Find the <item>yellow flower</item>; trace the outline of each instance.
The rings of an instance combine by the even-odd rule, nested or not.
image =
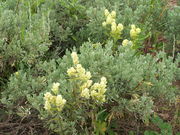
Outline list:
[[[18,76],[19,74],[19,72],[15,72],[15,75]]]
[[[71,55],[71,56],[73,60],[73,62],[75,65],[79,63],[78,57],[76,52],[72,52]]]
[[[92,84],[92,80],[88,80],[86,83],[86,88],[89,88]]]
[[[91,77],[91,73],[90,72],[86,72],[86,78],[88,81]]]
[[[117,12],[113,11],[111,13],[112,18],[115,18],[116,17],[116,13]]]
[[[68,69],[67,72],[68,76],[70,76],[70,77],[76,74],[76,70],[72,67]]]
[[[56,95],[58,92],[60,84],[58,83],[53,83],[52,89],[51,89]]]
[[[109,15],[109,12],[106,8],[104,12],[104,13],[106,17]]]
[[[107,25],[106,22],[103,22],[102,25],[104,27]]]
[[[131,38],[135,38],[137,35],[137,31],[136,33],[135,29],[131,29],[130,32],[130,34]]]
[[[106,19],[106,24],[111,24],[112,22],[112,18],[109,14]]]
[[[91,90],[91,95],[92,97],[96,97],[98,94],[94,89],[92,92]]]
[[[66,102],[66,100],[61,97],[63,96],[59,95],[56,97],[56,102],[57,110],[60,111],[62,110]]]
[[[128,41],[129,42],[126,38],[124,41],[123,39],[122,45],[124,46],[128,45]]]
[[[133,25],[131,25],[131,29],[136,29],[136,27],[133,23]]]
[[[82,90],[86,88],[89,88],[92,84],[92,80],[86,80],[88,81],[84,83],[80,88]]]
[[[92,87],[91,88],[91,97],[97,101],[100,102],[104,102],[105,100],[105,95],[104,95],[107,89],[106,88],[107,81],[105,77],[103,77],[102,76],[101,81],[100,83],[94,83]]]
[[[140,28],[137,28],[136,31],[138,34],[142,31],[141,30]]]
[[[120,22],[117,27],[117,29],[120,33],[123,29],[123,26]]]
[[[116,31],[116,28],[117,26],[115,22],[114,21],[111,25],[111,31],[114,32]]]
[[[52,97],[52,94],[50,92],[46,92],[44,95],[44,99],[47,101],[50,101]]]
[[[131,38],[136,38],[141,31],[141,29],[140,28],[136,28],[136,26],[134,24],[132,25],[131,26],[130,34]]]
[[[101,84],[102,84],[106,85],[107,83],[107,79],[104,77],[102,77],[101,80]]]
[[[85,99],[89,99],[90,98],[89,89],[88,88],[84,88],[86,89],[82,90],[81,95],[80,93],[81,97],[87,98]]]
[[[45,101],[45,103],[44,107],[46,110],[50,110],[51,108],[51,106],[49,102],[47,101]]]

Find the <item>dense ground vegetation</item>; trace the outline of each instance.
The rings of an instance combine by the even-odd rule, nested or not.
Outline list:
[[[176,2],[172,4],[167,0],[93,0],[1,0],[0,3],[0,134],[6,135],[57,135],[106,135],[180,135],[180,68],[179,70],[180,57],[179,53],[180,49],[180,3]]]

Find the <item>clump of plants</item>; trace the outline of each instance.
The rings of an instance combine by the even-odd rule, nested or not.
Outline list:
[[[156,102],[160,102],[162,99],[170,104],[177,104],[180,94],[177,87],[173,85],[180,73],[178,66],[179,62],[179,55],[175,56],[179,38],[177,34],[178,32],[177,18],[178,6],[169,12],[162,0],[157,2],[144,0],[134,1],[123,0],[121,4],[118,0],[111,1],[107,0],[86,1],[80,0],[55,0],[51,1],[47,0],[28,1],[10,0],[4,0],[0,2],[0,53],[0,113],[1,115],[0,122],[4,122],[8,118],[6,122],[21,121],[22,125],[32,119],[38,120],[40,126],[46,128],[50,134],[97,134],[97,135],[125,133],[124,129],[119,128],[119,122],[126,117],[130,119],[132,123],[140,123],[144,125],[150,125],[151,117],[155,112]],[[151,131],[146,131],[145,134],[173,134],[170,126],[159,119],[155,121],[161,129],[162,133]],[[173,35],[173,49],[172,57],[166,54],[165,49],[171,40]],[[21,132],[21,128],[10,128],[16,130],[17,134]],[[137,133],[139,133],[139,125],[137,125]],[[166,43],[166,36],[170,37]],[[34,125],[29,128],[31,132]],[[111,11],[107,9],[114,9]]]

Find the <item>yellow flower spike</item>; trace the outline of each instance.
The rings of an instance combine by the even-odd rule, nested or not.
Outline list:
[[[139,28],[136,29],[137,34],[139,34],[141,31],[141,29]]]
[[[103,22],[102,25],[104,27],[107,25],[106,22]]]
[[[112,15],[108,15],[106,19],[106,24],[111,24],[113,21],[112,17],[110,16]]]
[[[82,66],[81,64],[77,64],[77,65],[76,69],[78,73],[83,74],[85,74],[85,70]]]
[[[72,52],[71,55],[71,56],[73,60],[73,62],[75,65],[79,63],[78,57],[76,52]]]
[[[18,76],[19,74],[19,72],[15,72],[15,75]]]
[[[91,77],[91,73],[90,72],[86,72],[86,77],[88,81]]]
[[[52,89],[51,89],[56,95],[58,92],[60,84],[58,83],[53,83]]]
[[[110,14],[108,10],[106,9],[105,8],[104,14],[106,17]]]
[[[122,44],[123,46],[127,46],[129,41],[126,39],[124,40],[123,40]]]
[[[44,95],[44,99],[47,101],[50,101],[52,97],[52,94],[50,92],[46,92]]]
[[[136,29],[136,27],[133,23],[131,26],[131,29]]]
[[[130,34],[131,38],[135,38],[137,35],[137,31],[136,33],[135,29],[131,29],[130,32]]]
[[[117,29],[120,33],[123,29],[124,27],[120,22],[117,27]]]
[[[116,30],[117,26],[115,22],[113,22],[111,26],[111,31],[114,33]]]
[[[92,80],[88,80],[87,83],[87,88],[89,88],[92,84]]]
[[[51,107],[50,103],[47,101],[45,101],[45,103],[44,108],[49,111],[50,111]]]
[[[75,71],[74,67],[72,67],[68,69],[67,72],[68,76],[70,76],[70,77],[76,74],[76,69]]]
[[[116,17],[116,13],[117,12],[113,11],[111,13],[112,18],[115,18]]]
[[[82,90],[81,95],[80,93],[81,97],[87,98],[85,99],[89,99],[90,98],[89,89],[88,88],[84,88],[86,89]]]
[[[103,104],[106,100],[104,95],[101,100],[101,101]]]
[[[66,100],[61,97],[63,96],[59,95],[56,97],[56,104],[58,111],[61,111],[64,106],[66,102]]]
[[[92,93],[90,93],[92,97],[95,97],[99,94],[94,90],[92,91],[90,92]]]
[[[82,90],[86,88],[89,88],[92,84],[92,80],[89,80],[83,84],[80,88]]]
[[[107,83],[107,79],[104,77],[102,77],[101,80],[101,84],[106,85]]]

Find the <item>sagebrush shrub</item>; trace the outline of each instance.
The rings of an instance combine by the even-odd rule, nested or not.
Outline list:
[[[124,111],[131,112],[138,115],[144,122],[148,122],[148,118],[153,112],[153,101],[159,98],[162,98],[173,101],[176,98],[177,90],[173,85],[172,87],[172,82],[177,72],[179,72],[177,67],[178,61],[175,63],[171,62],[174,60],[170,57],[168,58],[165,53],[161,52],[156,55],[158,56],[144,55],[135,55],[136,51],[131,49],[130,45],[119,47],[118,51],[115,55],[111,49],[113,45],[111,41],[103,47],[99,43],[97,46],[93,46],[92,43],[85,43],[80,49],[79,60],[85,69],[91,72],[92,78],[93,81],[97,81],[104,75],[107,79],[107,99],[105,103],[110,104],[114,102],[118,103],[114,106],[111,106],[111,111],[120,110]],[[10,81],[6,89],[2,94],[4,98],[1,101],[6,104],[13,104],[18,101],[24,99],[29,101],[33,108],[37,109],[40,113],[42,117],[47,118],[49,116],[43,108],[44,104],[43,96],[46,92],[50,90],[53,83],[58,82],[61,87],[61,93],[65,99],[71,99],[68,91],[72,88],[75,82],[70,83],[67,79],[67,75],[70,74],[70,70],[68,74],[66,72],[68,68],[73,66],[70,53],[68,51],[65,56],[61,59],[56,60],[52,60],[48,62],[39,63],[33,68],[28,71],[19,71],[18,77],[15,73],[12,77],[11,75]],[[67,121],[75,120],[78,117],[74,116],[70,117],[71,111],[65,112],[62,111],[62,115],[66,114],[67,118],[64,119],[65,124],[70,123],[70,128],[72,123]],[[82,112],[86,111],[79,108],[76,112],[79,117],[83,118]],[[21,79],[25,74],[27,79]],[[57,125],[55,124],[51,129],[55,128]],[[80,85],[80,81],[76,82]],[[80,122],[78,119],[76,122]]]

